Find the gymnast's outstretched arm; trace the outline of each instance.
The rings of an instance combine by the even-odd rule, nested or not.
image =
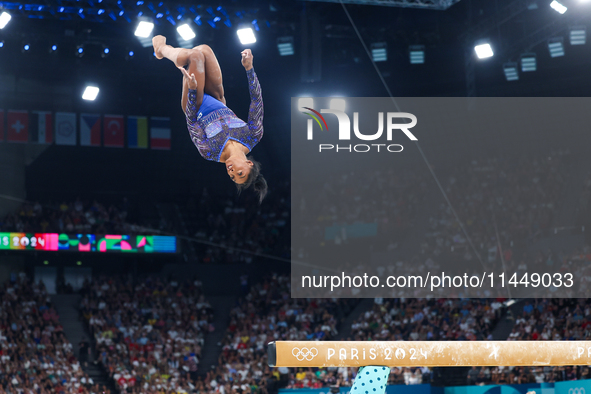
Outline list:
[[[253,67],[253,56],[250,49],[247,49],[242,52],[242,63],[247,73],[249,84],[249,90],[251,101],[249,109],[248,126],[253,135],[257,141],[261,139],[263,134],[263,121],[264,113],[261,87]]]

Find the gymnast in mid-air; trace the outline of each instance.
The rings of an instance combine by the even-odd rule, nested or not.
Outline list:
[[[183,74],[182,108],[185,114],[191,139],[203,157],[208,160],[225,163],[227,173],[240,191],[252,186],[261,202],[267,193],[267,184],[260,172],[260,164],[253,159],[247,156],[263,136],[263,105],[260,85],[253,67],[253,55],[249,48],[241,52],[241,62],[245,69],[248,79],[251,101],[247,123],[238,118],[226,105],[221,70],[215,54],[208,45],[200,45],[192,49],[176,48],[166,44],[166,37],[159,35],[153,38],[154,53],[158,59],[166,58],[172,61]]]

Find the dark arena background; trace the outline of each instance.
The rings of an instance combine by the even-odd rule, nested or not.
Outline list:
[[[440,186],[422,161],[412,163],[413,171],[370,173],[361,193],[370,194],[386,183],[396,184],[395,196],[360,213],[340,203],[330,191],[348,181],[336,177],[319,186],[317,200],[292,202],[291,97],[388,97],[388,89],[394,97],[579,97],[584,103],[591,90],[591,45],[587,39],[591,18],[591,0],[357,0],[338,2],[288,0],[191,2],[140,0],[49,0],[24,2],[0,1],[0,371],[0,394],[97,393],[348,394],[358,371],[351,367],[268,367],[267,343],[279,340],[430,341],[525,340],[589,340],[591,336],[591,300],[578,298],[353,298],[291,298],[290,285],[291,236],[292,226],[321,231],[348,221],[378,223],[385,210],[396,220],[376,228],[393,236],[388,244],[372,238],[328,241],[320,246],[335,249],[335,255],[353,264],[369,253],[400,252],[393,264],[411,264],[421,269],[444,260],[466,265],[479,259],[501,262],[520,274],[537,264],[552,267],[581,267],[582,276],[589,277],[591,212],[591,130],[523,131],[520,145],[504,145],[496,134],[441,135],[423,145]],[[251,48],[264,102],[264,137],[253,152],[270,187],[261,205],[250,188],[239,194],[221,165],[203,160],[191,140],[181,105],[182,74],[167,60],[155,59],[151,36],[165,35],[170,46],[188,48],[207,43],[214,51],[221,67],[227,106],[246,120],[250,101],[247,76],[241,64],[241,50]],[[467,394],[492,393],[590,394],[590,367],[534,365],[514,367],[392,367],[385,392]],[[256,43],[241,44],[237,29],[252,28]],[[494,56],[479,60],[474,46],[489,43]],[[145,38],[134,35],[140,21],[155,25]],[[457,220],[468,229],[475,248],[467,248]],[[176,28],[186,23],[196,37],[185,41]],[[89,85],[100,89],[94,101],[81,97]],[[454,215],[440,196],[439,186],[447,192]],[[497,211],[488,203],[491,196],[505,205]],[[453,142],[467,137],[463,149],[454,151]]]

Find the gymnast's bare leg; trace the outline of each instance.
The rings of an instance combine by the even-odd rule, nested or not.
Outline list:
[[[159,35],[153,38],[154,51],[158,59],[166,58],[170,60],[178,67],[188,68],[188,75],[194,74],[197,81],[197,105],[200,106],[203,99],[203,94],[206,93],[216,99],[226,104],[224,93],[221,68],[213,51],[208,45],[200,45],[191,49],[175,48],[166,44],[166,37]],[[188,82],[184,78],[183,85],[183,90],[181,103],[183,111],[185,111],[188,99]]]

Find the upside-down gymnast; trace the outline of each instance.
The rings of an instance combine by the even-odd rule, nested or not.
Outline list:
[[[248,79],[251,101],[249,111],[248,124],[241,120],[226,106],[220,66],[212,49],[204,44],[191,49],[175,48],[166,44],[166,38],[160,35],[153,38],[154,53],[158,59],[166,58],[172,61],[183,74],[182,108],[186,116],[189,132],[192,140],[202,156],[207,160],[225,163],[227,173],[240,191],[252,186],[259,196],[259,203],[267,193],[267,184],[260,172],[260,164],[247,155],[261,139],[263,135],[263,107],[261,89],[253,65],[253,58],[250,48],[241,52],[241,62],[245,69]]]

